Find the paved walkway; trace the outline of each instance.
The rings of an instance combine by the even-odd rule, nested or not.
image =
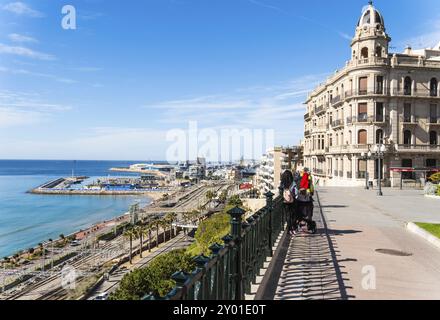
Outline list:
[[[320,188],[319,192],[320,208],[316,202],[315,216],[319,229],[318,235],[304,235],[291,239],[288,248],[275,296],[276,300],[350,299],[440,299],[440,250],[407,231],[404,223],[410,221],[423,222],[440,222],[440,201],[433,199],[426,199],[420,191],[405,191],[384,189],[385,196],[381,198],[376,196],[376,192],[353,188]],[[377,252],[376,249],[389,249],[411,254],[408,256],[396,256]],[[366,271],[375,281],[375,287],[365,288]]]

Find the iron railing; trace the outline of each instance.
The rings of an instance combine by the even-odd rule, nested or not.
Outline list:
[[[193,258],[197,268],[191,273],[177,272],[171,277],[176,283],[175,288],[163,298],[156,297],[150,294],[142,299],[145,300],[245,300],[245,294],[251,294],[251,285],[256,282],[257,275],[268,257],[273,256],[273,248],[279,234],[284,230],[287,219],[284,210],[281,196],[273,200],[274,193],[268,191],[266,195],[266,206],[251,217],[243,222],[245,211],[237,207],[228,212],[231,217],[231,233],[223,238],[223,245],[217,243],[210,247],[211,253],[209,257],[202,255]]]

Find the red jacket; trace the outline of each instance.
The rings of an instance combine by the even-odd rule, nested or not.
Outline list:
[[[300,189],[304,189],[308,190],[310,188],[309,181],[309,175],[308,173],[304,173],[301,180],[300,185]]]

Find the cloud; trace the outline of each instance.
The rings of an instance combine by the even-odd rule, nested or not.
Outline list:
[[[0,43],[0,54],[8,54],[20,56],[34,59],[43,60],[55,60],[54,56],[49,54],[38,52],[28,48],[19,46],[10,46]]]
[[[66,112],[72,109],[72,107],[66,105],[44,102],[38,94],[21,92],[0,91],[0,128],[5,128],[35,124],[50,121],[53,115],[60,112]]]
[[[36,43],[39,41],[34,38],[28,36],[22,35],[15,33],[11,33],[13,34],[9,34],[8,37],[11,41],[19,43]]]
[[[24,69],[11,69],[3,67],[0,67],[0,72],[11,73],[11,74],[20,75],[26,75],[30,76],[46,78],[51,79],[55,81],[67,84],[74,84],[78,82],[78,81],[72,79],[56,76],[58,75],[48,74],[44,73],[34,72]]]
[[[3,10],[11,12],[15,14],[20,15],[36,18],[40,18],[44,17],[44,14],[38,11],[33,9],[24,3],[22,2],[12,2],[7,4],[2,7]]]
[[[305,108],[303,104],[309,92],[315,88],[329,73],[324,74],[307,75],[279,83],[267,86],[257,86],[246,88],[240,88],[228,94],[218,94],[201,96],[161,102],[144,106],[142,107],[149,110],[161,111],[160,118],[156,121],[165,125],[185,128],[189,121],[195,121],[202,127],[218,130],[224,128],[275,130],[279,144],[292,144],[299,141],[302,137]]]
[[[440,18],[437,18],[437,20],[430,20],[425,23],[424,28],[426,31],[414,36],[404,39],[398,40],[395,42],[395,46],[402,50],[408,45],[412,46],[414,50],[415,49],[438,48],[440,44]]]

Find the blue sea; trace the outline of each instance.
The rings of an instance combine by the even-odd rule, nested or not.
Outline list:
[[[128,211],[130,205],[136,202],[147,204],[152,200],[143,196],[67,196],[35,195],[27,193],[27,191],[55,178],[71,176],[74,169],[74,175],[95,178],[111,176],[130,176],[130,174],[119,174],[111,173],[108,169],[112,167],[126,167],[140,161],[34,161],[0,160],[0,258],[10,255],[19,250],[30,248],[50,238],[57,239],[61,233],[66,235],[100,222],[123,214]]]

